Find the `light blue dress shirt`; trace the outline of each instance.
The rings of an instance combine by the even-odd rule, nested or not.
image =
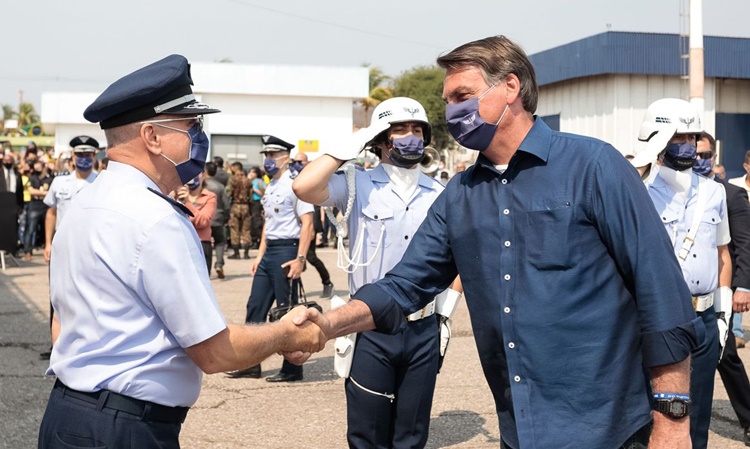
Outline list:
[[[347,223],[350,248],[350,256],[354,249],[355,240],[364,226],[364,238],[361,261],[368,261],[374,257],[372,263],[368,266],[358,268],[349,275],[349,287],[352,294],[366,284],[379,280],[400,261],[414,234],[424,220],[430,207],[444,188],[439,182],[420,173],[418,180],[418,187],[410,198],[403,199],[394,189],[384,168],[380,165],[371,171],[355,171],[356,197]],[[345,213],[348,193],[344,172],[336,172],[328,183],[329,197],[321,206],[333,206]]]
[[[697,296],[713,292],[718,286],[718,254],[717,245],[727,245],[730,240],[728,224],[726,217],[726,194],[724,188],[718,182],[705,182],[706,194],[706,205],[695,240],[686,259],[680,263],[683,275],[692,295]],[[648,186],[648,192],[671,240],[676,255],[678,255],[692,223],[697,201],[699,175],[693,173],[689,193],[686,199],[675,193],[673,189],[667,185],[661,176],[657,175]]]
[[[264,196],[261,200],[265,213],[265,236],[266,240],[299,239],[301,230],[301,223],[299,217],[305,214],[314,212],[314,205],[297,199],[293,192],[291,172],[287,170],[277,179],[272,179],[266,188]]]
[[[59,228],[61,221],[69,206],[71,199],[83,188],[94,182],[97,176],[96,172],[92,171],[86,179],[81,179],[77,178],[76,172],[54,178],[43,201],[47,206],[57,208],[56,221],[56,229]]]
[[[51,300],[61,326],[60,336],[53,348],[48,374],[55,374],[67,387],[87,392],[105,389],[143,400],[169,406],[190,406],[198,399],[203,373],[182,349],[200,343],[227,328],[209,281],[202,249],[193,225],[185,214],[148,188],[158,191],[158,187],[140,171],[128,165],[111,162],[108,167],[91,186],[77,194],[54,238],[50,285]]]

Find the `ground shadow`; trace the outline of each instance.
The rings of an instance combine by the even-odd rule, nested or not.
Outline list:
[[[710,429],[713,432],[725,438],[740,442],[744,442],[744,430],[740,425],[737,416],[732,408],[729,400],[719,399],[714,399],[712,406],[712,415]]]
[[[430,435],[426,447],[430,449],[447,447],[460,444],[471,440],[478,436],[483,436],[487,444],[491,444],[499,447],[500,441],[496,438],[484,427],[486,423],[486,419],[475,412],[468,410],[453,410],[444,412],[437,417],[432,419],[430,425]]]

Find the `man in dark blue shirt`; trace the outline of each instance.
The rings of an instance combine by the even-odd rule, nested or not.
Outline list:
[[[503,446],[515,449],[540,448],[583,448],[614,449],[640,443],[652,448],[690,448],[689,425],[684,409],[651,414],[648,389],[689,400],[689,353],[706,332],[693,312],[690,296],[667,234],[636,171],[614,147],[595,139],[552,131],[534,114],[538,92],[533,68],[520,47],[500,35],[466,44],[437,59],[445,70],[444,93],[449,130],[462,146],[481,151],[476,164],[454,177],[432,207],[402,259],[381,281],[361,287],[346,306],[322,316],[307,311],[307,318],[317,322],[330,338],[368,327],[392,334],[405,325],[404,315],[420,309],[460,273],[482,366],[495,400]]]

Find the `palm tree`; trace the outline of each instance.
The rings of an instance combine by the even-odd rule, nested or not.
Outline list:
[[[13,110],[12,106],[8,105],[2,105],[3,117],[2,121],[2,125],[0,128],[4,133],[5,131],[5,120],[9,120],[12,119],[17,116],[16,112]]]
[[[34,106],[30,103],[21,103],[19,106],[18,118],[19,122],[19,128],[28,125],[39,122],[40,119],[34,108]]]
[[[370,67],[369,76],[369,96],[359,101],[364,110],[365,118],[365,126],[369,126],[370,114],[370,110],[377,106],[381,102],[394,96],[390,87],[384,84],[388,83],[391,79],[391,77],[387,75],[378,67],[371,67],[369,63],[363,63],[362,67]]]

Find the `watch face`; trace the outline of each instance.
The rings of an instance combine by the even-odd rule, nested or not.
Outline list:
[[[681,415],[685,413],[686,408],[684,404],[680,402],[673,402],[672,405],[672,412],[676,415]]]

